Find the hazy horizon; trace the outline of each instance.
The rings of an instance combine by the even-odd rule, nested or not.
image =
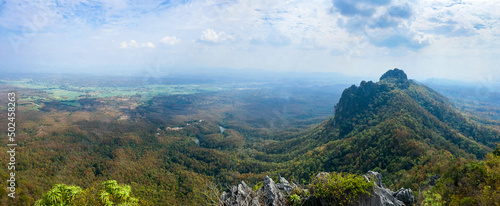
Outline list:
[[[338,74],[375,81],[386,71],[393,68],[403,69],[411,79],[422,81],[433,78],[466,81],[487,84],[500,82],[498,71],[500,48],[500,2],[482,1],[421,1],[377,0],[351,1],[347,0],[303,1],[222,1],[217,3],[209,1],[160,1],[136,2],[123,0],[109,1],[78,1],[62,2],[53,0],[44,2],[30,1],[13,2],[3,0],[0,4],[0,71],[24,73],[86,73],[100,75],[132,75],[144,73],[159,75],[178,74],[184,72],[196,73],[225,72],[304,72],[314,74]]]

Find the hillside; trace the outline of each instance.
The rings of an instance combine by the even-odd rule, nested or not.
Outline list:
[[[443,96],[429,88],[407,79],[406,74],[402,70],[394,69],[382,75],[379,82],[361,82],[359,86],[353,85],[345,90],[335,108],[335,116],[304,134],[270,146],[266,151],[272,153],[273,148],[285,148],[274,154],[276,158],[280,157],[289,158],[288,164],[292,169],[282,172],[297,178],[307,178],[317,171],[341,171],[362,174],[370,170],[376,170],[388,177],[388,185],[395,187],[403,186],[418,190],[417,182],[422,181],[427,178],[427,172],[438,173],[436,165],[440,165],[457,158],[472,159],[481,159],[496,146],[499,140],[500,134],[498,129],[486,127],[465,117]],[[411,177],[402,178],[403,173],[415,175]]]
[[[206,82],[204,78],[198,77],[186,82],[184,78],[167,79],[163,82],[144,83],[142,78],[104,77],[74,75],[60,77],[42,74],[27,80],[22,76],[5,80],[6,84],[0,85],[0,96],[7,97],[7,93],[14,91],[19,98],[16,104],[16,139],[18,143],[16,150],[20,160],[16,166],[16,199],[11,199],[7,188],[1,189],[0,205],[31,205],[58,184],[74,185],[88,192],[81,201],[96,197],[96,192],[105,189],[101,184],[115,179],[117,184],[130,186],[132,198],[137,196],[139,205],[203,205],[206,201],[205,193],[210,183],[231,184],[243,180],[261,180],[262,174],[284,165],[279,162],[268,162],[268,154],[257,151],[257,145],[275,137],[286,137],[327,119],[333,109],[331,102],[337,101],[344,86],[336,82],[283,80],[261,81],[232,78],[230,82]],[[7,126],[7,98],[0,98],[0,115]],[[7,127],[0,127],[4,144],[0,145],[1,150],[8,151]],[[9,170],[0,170],[0,178],[9,179]],[[9,158],[0,158],[0,163],[7,165]],[[220,127],[226,128],[222,134]],[[95,200],[87,205],[95,205]]]
[[[302,180],[309,179],[313,182],[307,186],[313,190],[317,187],[314,176],[321,171],[363,174],[371,170],[381,172],[387,185],[395,191],[400,187],[409,188],[416,192],[416,203],[436,204],[441,205],[447,203],[465,205],[489,204],[498,200],[498,195],[491,190],[500,186],[497,181],[498,175],[495,171],[498,166],[498,151],[488,155],[499,141],[500,134],[498,129],[485,126],[466,117],[445,97],[428,87],[420,85],[409,79],[402,70],[394,69],[383,74],[378,83],[362,81],[358,87],[354,85],[344,90],[338,103],[335,107],[335,115],[314,128],[292,138],[266,146],[265,150],[273,161],[287,160],[285,168],[278,169],[278,173],[293,180]],[[299,196],[289,197],[292,202],[302,198],[305,205],[311,204],[310,199],[318,196],[299,192],[293,193]],[[338,185],[331,185],[348,194],[353,191]],[[343,200],[339,192],[333,199]],[[347,181],[340,178],[334,182]],[[485,161],[478,161],[486,157]]]
[[[419,85],[407,79],[403,71],[396,69],[389,71],[383,75],[378,83],[368,82],[361,82],[359,87],[354,86],[345,90],[335,109],[335,116],[332,122],[334,128],[339,130],[339,138],[345,139],[356,135],[374,127],[382,127],[389,122],[393,127],[387,133],[395,134],[397,139],[412,139],[435,147],[444,148],[456,156],[463,152],[473,154],[478,158],[483,158],[485,154],[493,148],[498,140],[499,135],[498,131],[492,131],[480,126],[476,123],[467,120],[445,97],[425,86]]]
[[[0,200],[1,205],[32,205],[36,200],[51,199],[45,195],[55,185],[61,184],[78,186],[60,186],[54,189],[72,188],[86,192],[77,196],[78,201],[100,206],[97,194],[109,187],[103,184],[114,179],[112,187],[130,188],[128,196],[141,205],[204,205],[207,201],[207,192],[226,190],[225,185],[233,185],[245,180],[250,187],[257,187],[266,175],[275,179],[280,175],[298,184],[308,185],[319,172],[345,172],[360,175],[372,170],[383,175],[388,189],[395,191],[402,187],[414,190],[416,201],[422,201],[423,195],[419,191],[428,190],[439,175],[447,180],[453,177],[461,178],[448,182],[465,181],[471,164],[484,158],[499,142],[499,129],[464,115],[442,95],[427,87],[410,80],[402,70],[394,69],[384,74],[378,82],[361,82],[359,86],[353,85],[337,95],[339,85],[313,87],[300,84],[284,87],[275,83],[262,85],[250,82],[227,86],[225,91],[204,91],[200,85],[161,86],[137,88],[137,92],[130,95],[120,92],[129,88],[116,86],[94,88],[83,85],[55,87],[48,82],[20,82],[33,87],[2,85],[0,91],[5,96],[8,91],[16,91],[21,97],[15,119],[21,124],[16,134],[22,159],[16,169],[18,199],[10,200],[6,196]],[[69,97],[72,91],[102,91],[102,95],[84,95]],[[0,170],[0,177],[6,179],[9,174],[4,170]],[[453,176],[453,167],[465,172]],[[470,195],[457,189],[459,197]],[[484,184],[478,184],[470,188],[481,188]],[[3,158],[2,163],[6,164],[7,158]],[[9,193],[5,188],[0,193]],[[173,89],[169,95],[166,89]],[[330,117],[332,109],[336,114]],[[452,195],[442,197],[452,199]]]

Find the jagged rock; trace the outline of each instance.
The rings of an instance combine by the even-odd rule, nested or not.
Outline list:
[[[279,177],[279,182],[281,183],[276,184],[279,189],[282,190],[283,190],[289,195],[292,191],[294,187],[284,178],[283,177]]]
[[[252,199],[251,206],[260,206],[261,205],[258,197],[255,197]]]
[[[282,206],[286,205],[287,200],[281,191],[285,191],[288,194],[292,192],[293,188],[297,187],[294,183],[290,184],[285,178],[281,177],[279,179],[280,183],[276,184],[272,179],[267,176],[264,179],[263,185],[256,193],[243,181],[237,186],[233,186],[229,188],[230,193],[224,191],[221,197],[221,202],[220,206]]]
[[[220,206],[284,206],[287,202],[283,193],[291,194],[292,190],[298,186],[293,183],[288,182],[285,178],[281,177],[279,179],[279,183],[276,184],[272,179],[267,176],[264,179],[263,186],[256,192],[249,188],[243,180],[238,186],[232,186],[229,193],[224,192],[221,198],[221,202]],[[355,206],[409,206],[413,204],[414,200],[413,192],[409,189],[402,188],[396,192],[394,192],[386,188],[382,181],[382,175],[377,172],[370,171],[363,176],[367,182],[373,182],[374,185],[370,194],[365,194],[360,197],[358,202],[352,205]],[[331,204],[327,200],[320,197],[315,197],[311,196],[309,200],[313,205],[317,205],[326,206]],[[327,181],[329,173],[325,172],[321,172],[315,177],[320,181]]]
[[[373,182],[379,187],[385,188],[386,187],[385,184],[382,183],[382,175],[380,173],[372,171],[368,171],[367,174],[363,175],[363,176],[367,182]]]
[[[226,206],[260,206],[258,199],[256,199],[256,196],[253,190],[247,186],[247,184],[243,181],[237,186],[233,186],[229,189],[230,193],[223,192],[222,196],[221,197],[221,205]]]
[[[414,195],[411,189],[407,189],[401,188],[392,196],[394,196],[399,200],[403,202],[406,206],[412,205],[414,201]]]
[[[414,200],[413,191],[402,188],[396,193],[386,188],[382,181],[382,176],[379,172],[369,171],[368,173],[362,176],[369,182],[374,182],[374,186],[372,191],[370,195],[364,195],[361,199],[358,205],[361,206],[369,205],[372,206],[405,206],[412,205]]]
[[[262,190],[265,206],[280,206],[285,205],[286,201],[282,193],[276,185],[274,181],[270,178],[267,175],[264,179],[263,187],[259,190]]]

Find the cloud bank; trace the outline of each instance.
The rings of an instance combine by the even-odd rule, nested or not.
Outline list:
[[[414,11],[408,2],[400,2],[388,0],[364,0],[360,1],[348,0],[333,0],[334,12],[339,12],[341,16],[338,20],[338,25],[347,30],[350,34],[364,37],[372,44],[378,47],[388,47],[386,48],[402,47],[417,50],[429,45],[432,37],[416,30],[411,26],[414,19]]]
[[[431,76],[444,76],[452,74],[462,78],[494,72],[500,55],[500,2],[483,0],[467,1],[445,0],[440,1],[428,0],[411,1],[399,0],[303,0],[277,1],[260,0],[248,1],[188,1],[184,0],[174,1],[157,0],[143,1],[114,0],[34,1],[28,0],[0,1],[0,61],[3,65],[2,69],[60,69],[71,70],[72,65],[76,68],[105,68],[123,70],[124,64],[132,70],[153,64],[160,68],[221,68],[318,71],[337,72],[352,74],[378,74],[392,67],[406,68],[410,76],[413,71]],[[453,72],[442,72],[444,68],[454,68]]]

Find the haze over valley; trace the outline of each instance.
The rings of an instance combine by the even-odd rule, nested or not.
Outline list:
[[[498,205],[500,201],[500,63],[500,1],[319,0],[311,1],[251,1],[169,0],[133,1],[129,0],[61,1],[0,1],[0,166],[0,180],[6,184],[0,189],[0,205],[216,205],[220,206],[345,205],[361,206],[460,205]]]

